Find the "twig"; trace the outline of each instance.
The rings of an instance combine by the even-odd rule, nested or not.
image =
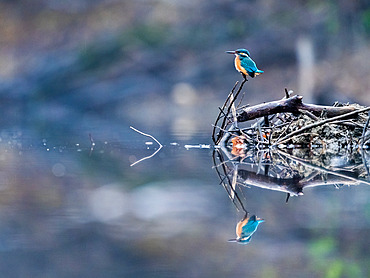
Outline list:
[[[317,117],[312,113],[307,110],[298,109],[299,112],[307,116],[312,119],[312,120],[317,121],[320,119]]]
[[[310,132],[306,132],[308,133],[297,134],[291,137],[281,141],[279,141],[279,144],[283,144],[287,141],[294,138],[295,137],[299,136],[303,136],[312,135],[317,136],[320,134]]]
[[[220,184],[222,184],[230,199],[233,203],[238,211],[239,209],[236,203],[236,199],[238,201],[240,206],[243,211],[247,212],[244,206],[235,189],[231,186],[232,182],[230,179],[226,164],[227,161],[225,161],[222,155],[218,150],[214,150],[213,155],[213,161],[214,167],[220,179]],[[221,173],[218,168],[219,166],[216,165],[216,152],[221,163],[218,165],[220,165],[224,174],[221,174]],[[228,184],[230,187],[230,192],[228,189]]]
[[[368,127],[370,119],[370,112],[368,112],[368,116],[367,120],[363,129],[362,136],[362,142],[361,146],[365,145],[364,144],[366,131]]]
[[[220,107],[219,110],[222,111],[222,114],[226,115],[225,114],[223,110],[224,110],[230,98],[239,82],[237,81],[230,92],[223,105],[221,109]],[[215,136],[216,130],[214,127],[212,134],[212,139],[215,144],[217,140],[218,142],[219,140],[219,139],[221,132],[218,133],[218,137],[216,140]],[[218,121],[220,120],[222,116],[221,117],[221,112],[218,115],[214,124],[214,126],[217,126]],[[224,128],[223,124],[222,127],[223,128]]]
[[[234,103],[241,91],[243,87],[243,86],[247,80],[248,79],[244,79],[240,85],[235,95],[233,94],[235,90],[238,83],[238,82],[235,84],[226,101],[222,109],[223,110],[226,106],[227,102],[230,101],[227,111],[226,115],[229,115]],[[219,144],[222,138],[223,134],[224,133],[219,132],[217,139],[214,136],[214,131],[212,137],[215,144]],[[225,128],[226,118],[225,116],[224,118],[221,127],[224,128]],[[217,123],[219,119],[217,119],[215,124],[217,124]]]
[[[288,134],[281,139],[274,143],[276,144],[273,145],[277,145],[289,138],[301,133],[307,130],[318,126],[323,125],[327,123],[333,122],[337,120],[345,118],[356,114],[370,110],[370,107],[366,107],[366,108],[361,109],[344,114],[331,118],[326,119],[303,127]]]
[[[286,87],[284,91],[285,91],[285,98],[287,98],[287,100],[290,96],[289,92],[288,91]]]
[[[355,127],[363,128],[363,125],[361,125],[352,121],[347,121],[344,120],[340,121],[335,121],[331,123],[333,124],[340,125],[344,126]]]
[[[92,133],[89,133],[89,137],[91,145],[89,155],[90,157],[94,149],[95,145],[95,143],[91,134]]]
[[[147,134],[131,126],[130,127],[131,129],[140,134],[151,138],[152,139],[159,145],[159,147],[152,155],[148,156],[145,157],[135,162],[130,165],[131,167],[135,165],[140,162],[150,158],[154,156],[160,151],[163,146],[162,145],[156,138],[149,134]]]
[[[260,142],[263,143],[264,141],[263,134],[262,136],[261,124],[260,123],[257,125],[260,138]]]
[[[351,180],[357,183],[363,183],[369,185],[370,185],[370,182],[369,182],[365,180],[358,179],[353,177],[330,170],[327,169],[323,167],[314,165],[305,161],[304,159],[301,159],[293,156],[283,151],[279,150],[278,153],[294,161],[301,163],[301,164],[311,168],[319,171],[326,174],[330,174],[335,176],[344,178],[350,180]]]
[[[242,95],[240,100],[237,106],[235,107],[238,109],[239,109],[242,102],[244,98],[245,94],[245,91]]]
[[[232,102],[231,109],[233,120],[234,125],[237,129],[238,125],[236,111],[235,105],[234,102],[235,102],[233,94],[232,94],[230,98],[231,104]]]
[[[368,179],[370,175],[370,173],[369,168],[367,164],[367,162],[365,158],[365,155],[364,150],[365,149],[361,148],[361,155],[362,161],[366,171]]]
[[[211,125],[214,127],[215,127],[224,132],[231,132],[231,133],[235,131],[232,131],[228,130],[221,128],[222,127]]]
[[[279,141],[280,139],[283,135],[284,134],[288,131],[289,127],[292,125],[293,121],[294,120],[291,120],[288,125],[279,136],[276,141]]]
[[[218,107],[220,111],[220,115],[219,113],[220,117],[220,118],[227,117],[227,116],[223,110],[223,109],[220,108],[222,107]]]

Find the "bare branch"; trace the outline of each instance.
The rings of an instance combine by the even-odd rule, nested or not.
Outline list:
[[[242,112],[238,116],[238,121],[241,122],[252,120],[257,118],[284,112],[298,113],[302,110],[306,110],[315,115],[319,117],[324,110],[327,114],[328,119],[329,118],[344,114],[350,112],[355,111],[357,107],[351,106],[345,106],[341,107],[327,106],[308,104],[304,104],[302,101],[302,96],[295,95],[295,96],[279,100],[256,105],[252,106],[242,109]]]
[[[347,118],[356,114],[370,110],[370,107],[366,107],[366,108],[361,109],[347,113],[342,115],[327,119],[311,124],[305,126],[300,129],[294,131],[288,134],[276,142],[274,145],[277,145],[289,138],[290,138],[305,131],[313,128],[319,126],[342,119]]]
[[[139,163],[140,162],[150,158],[156,155],[161,149],[163,147],[161,143],[153,136],[149,134],[147,134],[131,126],[130,127],[131,129],[140,134],[148,137],[154,140],[159,146],[159,148],[151,155],[145,157],[135,162],[130,165],[131,167]]]

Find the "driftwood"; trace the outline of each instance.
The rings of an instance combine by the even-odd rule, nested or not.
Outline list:
[[[355,148],[359,146],[364,147],[370,140],[370,132],[367,130],[369,125],[369,117],[367,112],[370,111],[370,107],[364,107],[357,104],[336,104],[332,106],[309,104],[304,103],[302,96],[294,95],[293,97],[285,88],[285,98],[278,100],[251,106],[242,106],[241,101],[236,105],[238,96],[241,92],[245,81],[238,86],[237,82],[224,103],[215,122],[212,137],[213,140],[216,145],[220,144],[225,145],[232,143],[234,148],[237,144],[239,149],[256,147],[260,149],[271,146],[280,147],[285,147],[288,145],[293,145],[297,147],[320,147],[333,150],[338,152],[338,148],[347,147]],[[251,123],[250,126],[244,127],[241,124]]]
[[[330,106],[326,106],[310,104],[306,104],[302,102],[302,96],[295,95],[295,96],[286,99],[286,98],[276,101],[269,102],[249,107],[243,108],[241,113],[237,116],[238,122],[243,122],[266,116],[284,112],[288,112],[298,114],[303,112],[301,111],[308,111],[316,116],[320,116],[324,111],[327,117],[329,118],[345,114],[349,112],[352,112],[357,110],[355,106],[344,106],[340,107]]]

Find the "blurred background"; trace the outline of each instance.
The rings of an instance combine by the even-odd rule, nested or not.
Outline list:
[[[265,219],[249,246],[228,243],[227,239],[235,237],[235,225],[243,216],[235,210],[219,183],[212,167],[212,149],[185,149],[186,144],[210,144],[212,125],[222,104],[235,82],[242,78],[234,69],[232,55],[224,54],[227,49],[247,48],[264,74],[246,83],[244,103],[254,104],[283,98],[285,87],[304,97],[302,101],[320,104],[332,104],[336,101],[370,105],[370,6],[367,0],[349,1],[260,1],[140,0],[134,1],[88,0],[1,0],[0,5],[0,242],[0,271],[7,277],[202,277],[246,276],[253,277],[369,277],[369,251],[370,209],[368,187],[318,188],[285,204],[285,194],[252,188],[246,189],[247,209]],[[157,147],[155,142],[129,129],[130,125],[154,135],[165,147],[154,157],[130,168],[131,163],[154,152]]]

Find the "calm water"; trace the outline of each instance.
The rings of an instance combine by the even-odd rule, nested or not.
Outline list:
[[[87,0],[59,1],[55,0],[13,1],[0,1],[0,112],[0,277],[68,278],[73,277],[176,277],[183,278],[210,277],[305,278],[370,277],[370,191],[368,182],[354,185],[357,179],[368,181],[369,175],[361,164],[364,157],[370,162],[370,151],[363,156],[322,155],[321,150],[302,152],[245,152],[238,159],[228,150],[214,149],[211,144],[211,125],[234,84],[243,79],[234,69],[232,56],[224,51],[246,47],[264,74],[247,82],[243,88],[244,97],[241,105],[251,105],[280,99],[285,96],[284,88],[304,96],[303,102],[330,105],[337,101],[369,105],[369,56],[370,12],[366,1],[241,1],[137,1]],[[247,212],[264,219],[247,245],[227,241],[236,238],[236,228]],[[154,141],[129,129],[130,125],[155,136],[164,146],[152,157],[130,167],[140,159],[150,156],[159,149]],[[318,155],[314,162],[312,154]]]
[[[164,146],[155,156],[130,167],[132,163],[155,152],[158,147],[154,141],[124,127],[115,131],[91,133],[82,131],[76,136],[37,136],[18,127],[1,133],[0,152],[1,175],[0,186],[0,272],[6,277],[368,277],[370,261],[369,250],[370,205],[368,201],[370,193],[368,184],[335,187],[331,185],[304,188],[304,196],[292,196],[286,204],[286,193],[252,186],[240,186],[239,197],[248,212],[264,219],[248,245],[227,242],[235,236],[235,225],[244,217],[244,212],[236,207],[221,184],[213,163],[214,149],[211,144],[210,133],[205,132],[189,136],[171,134],[166,136],[150,131]],[[258,171],[257,167],[249,164],[249,168]]]

